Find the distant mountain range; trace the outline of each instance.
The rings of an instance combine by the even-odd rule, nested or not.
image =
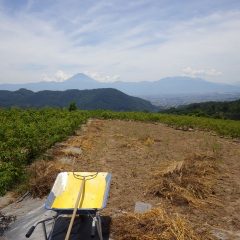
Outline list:
[[[116,89],[104,88],[106,89],[84,90],[77,90],[55,91],[51,91],[47,90],[43,91],[35,92],[25,89],[22,89],[15,91],[0,90],[0,107],[9,107],[13,106],[22,107],[67,107],[71,102],[75,102],[80,109],[92,110],[95,109],[103,109],[119,111],[155,111],[160,110],[149,102],[140,98],[136,97],[129,96]]]
[[[8,90],[13,91],[17,90],[21,88],[25,88],[33,91],[52,90],[60,90],[77,89],[81,90],[103,88],[114,88],[124,92],[124,93],[135,96],[157,96],[168,95],[191,94],[197,94],[220,93],[233,93],[240,92],[240,85],[234,85],[217,83],[209,82],[205,80],[199,78],[181,77],[170,77],[162,79],[158,81],[127,82],[121,82],[105,83],[99,82],[82,73],[79,73],[68,79],[62,82],[39,82],[35,83],[15,84],[0,84],[0,90]]]

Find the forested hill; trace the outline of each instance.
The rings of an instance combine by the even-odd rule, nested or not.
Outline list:
[[[203,116],[210,117],[228,119],[236,120],[240,120],[240,98],[239,100],[227,102],[214,102],[196,103],[184,106],[181,106],[177,108],[172,108],[165,111],[163,112],[169,113],[187,115]]]
[[[0,90],[0,107],[10,107],[14,106],[21,107],[67,107],[71,102],[75,102],[78,108],[83,109],[87,109],[91,110],[96,109],[105,109],[119,111],[157,111],[158,109],[148,101],[144,100],[140,98],[130,96],[125,94],[118,90],[109,88],[103,88],[105,89],[82,90],[51,91],[47,91],[33,92],[29,90],[25,89],[21,89],[17,91],[10,91]]]

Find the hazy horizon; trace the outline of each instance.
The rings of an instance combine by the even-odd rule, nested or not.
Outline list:
[[[17,84],[28,84],[44,82],[47,83],[53,82],[54,83],[59,83],[67,81],[76,76],[80,74],[82,74],[97,82],[102,83],[115,83],[119,82],[126,83],[134,83],[147,82],[152,83],[150,82],[155,82],[168,79],[174,80],[186,78],[192,81],[196,80],[200,80],[205,81],[211,83],[219,83],[201,77],[189,76],[185,75],[173,76],[167,76],[160,79],[157,79],[153,80],[149,79],[138,81],[126,81],[117,79],[108,81],[109,80],[101,79],[97,79],[93,77],[92,77],[86,73],[76,73],[72,75],[67,76],[69,77],[65,79],[59,79],[55,78],[49,79],[45,79],[35,82],[37,81],[21,82],[10,82],[12,83],[4,82],[0,83],[0,85]],[[239,82],[233,83],[221,83],[220,81],[220,84],[227,84],[235,86],[240,84],[240,80]],[[81,81],[81,80],[82,79],[78,80]]]
[[[59,1],[35,0],[0,0],[0,69],[1,73],[0,83],[24,83],[44,81],[62,81],[77,73],[84,73],[96,80],[103,82],[124,81],[134,82],[139,81],[154,81],[173,76],[182,76],[199,77],[211,82],[232,84],[240,82],[239,75],[240,50],[239,46],[240,38],[240,2],[231,0],[211,0],[195,1],[185,0],[181,1],[147,0],[132,1],[80,0]]]

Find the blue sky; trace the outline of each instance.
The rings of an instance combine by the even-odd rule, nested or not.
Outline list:
[[[185,75],[204,78],[211,81],[233,83],[240,81],[240,1],[222,0],[137,0],[133,1],[129,0],[64,0],[0,0],[0,83],[7,82],[30,82],[48,80],[61,81],[78,72],[83,72],[101,81],[140,81],[144,80],[151,81],[160,79],[168,76]]]

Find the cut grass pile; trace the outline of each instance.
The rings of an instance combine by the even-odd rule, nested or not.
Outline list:
[[[9,226],[11,222],[15,221],[16,219],[16,217],[12,215],[8,215],[8,216],[5,215],[0,212],[0,237],[1,237],[6,229],[8,229]]]
[[[219,204],[214,194],[214,186],[216,177],[218,173],[218,165],[215,157],[203,155],[195,155],[185,159],[182,161],[174,162],[163,167],[153,175],[153,179],[148,189],[148,194],[166,199],[173,205],[182,206],[201,207],[207,204]],[[175,212],[168,212],[161,207],[157,207],[143,214],[135,213],[124,213],[113,218],[112,225],[113,237],[120,240],[150,240],[206,240],[215,239],[207,228],[208,227],[192,228],[190,222],[185,218],[183,216],[176,213],[177,207]]]
[[[148,212],[141,214],[127,213],[114,217],[112,221],[111,230],[115,239],[122,240],[185,240],[208,240],[213,239],[208,233],[207,231],[199,233],[193,230],[189,222],[182,217],[176,214],[170,214],[166,213],[163,209],[159,208],[154,208]]]
[[[29,183],[27,187],[33,197],[44,197],[49,193],[56,178],[58,174],[59,173],[63,171],[70,171],[71,167],[69,165],[53,162],[55,161],[50,161],[40,160],[42,161],[37,161],[30,166],[30,178]]]
[[[213,189],[217,173],[216,158],[203,155],[195,155],[182,161],[172,163],[154,174],[152,183],[149,189],[149,193],[153,195],[158,197],[162,197],[169,200],[174,204],[179,205],[186,205],[199,206],[208,203],[216,201],[214,197],[214,191]]]

